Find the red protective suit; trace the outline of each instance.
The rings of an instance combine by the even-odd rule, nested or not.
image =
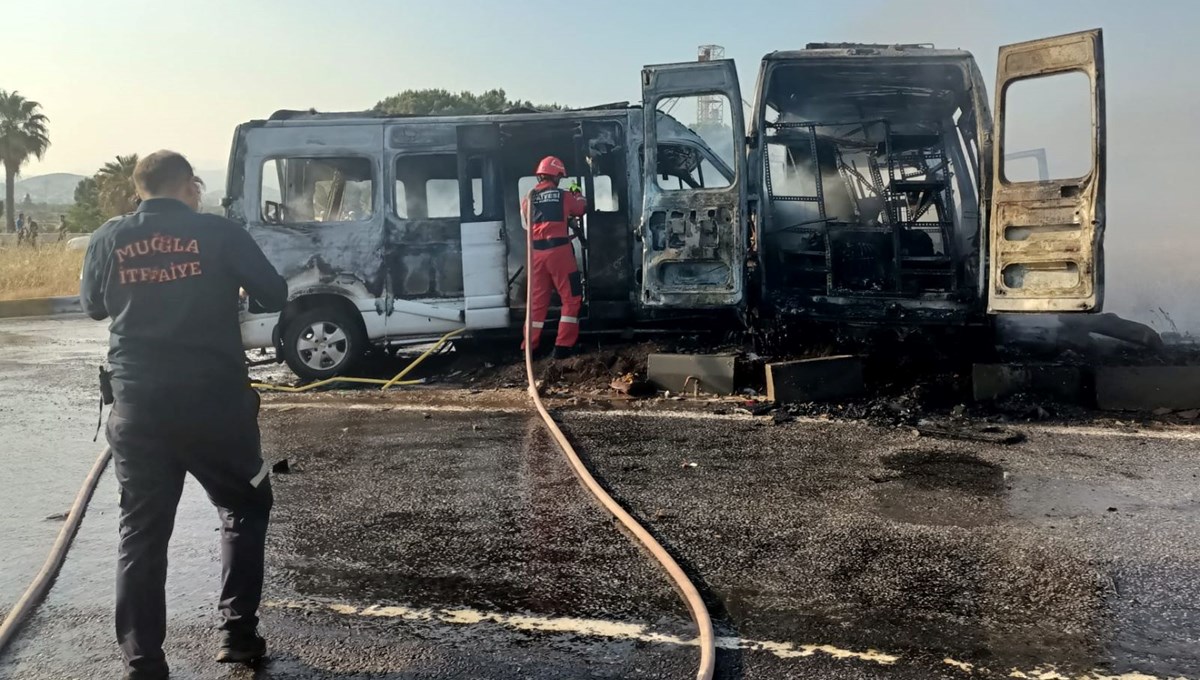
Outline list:
[[[576,344],[579,334],[579,315],[582,302],[582,283],[577,267],[568,220],[584,216],[588,204],[582,195],[560,189],[553,181],[541,181],[522,199],[521,210],[523,223],[532,233],[532,270],[529,275],[528,285],[532,286],[531,316],[533,329],[531,347],[535,349],[539,346],[541,331],[544,327],[552,291],[557,290],[562,303],[556,346],[570,349]]]

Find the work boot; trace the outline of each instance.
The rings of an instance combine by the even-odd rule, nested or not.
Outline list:
[[[265,639],[255,632],[245,633],[237,633],[225,632],[221,646],[216,657],[217,661],[223,663],[254,663],[266,656],[267,650]]]
[[[553,349],[552,358],[556,360],[562,360],[571,356],[574,352],[573,347],[561,346],[556,345]]]

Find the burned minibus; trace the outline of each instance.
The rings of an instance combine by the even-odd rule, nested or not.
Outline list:
[[[584,331],[674,326],[682,318],[741,320],[752,325],[795,319],[861,324],[982,324],[990,312],[1089,312],[1101,307],[1104,210],[1104,108],[1101,36],[1099,30],[1000,48],[995,120],[979,70],[970,52],[913,45],[817,44],[764,57],[747,125],[736,68],[730,60],[647,66],[641,74],[642,102],[578,110],[447,117],[403,117],[287,111],[237,127],[225,203],[228,217],[244,222],[290,285],[290,303],[280,315],[242,314],[246,348],[272,348],[302,378],[322,378],[344,373],[369,346],[422,340],[461,328],[473,335],[519,332],[524,310],[525,234],[519,218],[519,198],[533,186],[532,170],[543,155],[558,155],[590,200],[577,255],[584,278]],[[1004,164],[1032,150],[1005,146],[1009,86],[1067,72],[1084,77],[1087,115],[1071,124],[1086,132],[1086,162],[1060,179],[1022,177]]]
[[[970,52],[910,45],[813,44],[804,50],[769,54],[762,61],[750,131],[750,193],[759,203],[751,208],[753,253],[764,316],[852,321],[951,324],[980,323],[986,312],[1087,312],[1102,304],[1105,144],[1101,34],[1098,30],[1002,47],[999,51],[996,118],[990,114],[985,84]],[[1031,175],[1020,162],[1046,150],[1013,147],[1029,126],[1059,127],[1078,141],[1055,166],[1060,179]],[[1010,110],[1011,92],[1037,79],[1039,87],[1060,88],[1059,76],[1078,98],[1068,120],[1053,120],[1054,110]],[[1024,128],[1009,124],[1016,115]]]
[[[724,128],[726,157],[719,156],[702,136],[663,111],[620,104],[588,110],[509,113],[479,116],[390,118],[364,113],[283,112],[238,126],[232,151],[225,204],[228,217],[243,222],[290,285],[290,303],[280,315],[243,313],[242,333],[246,348],[272,348],[302,378],[322,378],[344,373],[368,346],[433,338],[460,327],[475,335],[520,327],[524,305],[525,232],[520,221],[519,199],[534,186],[533,169],[546,154],[562,157],[590,203],[582,227],[585,243],[575,245],[584,283],[583,321],[587,328],[624,328],[717,304],[733,308],[741,301],[745,178],[729,163],[744,126],[741,116]],[[704,280],[721,292],[699,291],[706,299],[692,301],[692,267],[701,267]],[[689,222],[678,217],[679,207],[690,205]],[[718,276],[711,271],[716,262],[724,268]]]

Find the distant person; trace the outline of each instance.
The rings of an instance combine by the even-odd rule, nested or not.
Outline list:
[[[81,281],[82,308],[96,321],[111,317],[108,383],[115,403],[106,427],[120,491],[120,539],[116,592],[116,632],[129,680],[168,678],[168,667],[162,647],[166,625],[167,548],[186,472],[192,474],[204,488],[221,515],[222,581],[219,605],[223,638],[216,657],[219,662],[252,662],[266,655],[266,643],[256,632],[263,579],[264,545],[273,499],[267,466],[261,455],[258,422],[259,397],[250,386],[240,334],[239,287],[249,294],[252,310],[280,311],[287,300],[287,285],[243,226],[219,216],[197,213],[201,192],[191,164],[178,152],[158,151],[138,161],[133,178],[141,202],[135,212],[109,220],[90,238]]]
[[[26,228],[25,238],[33,248],[37,248],[37,239],[39,232],[39,225],[37,221],[31,218],[30,219]]]
[[[19,212],[15,224],[16,232],[18,239],[18,244],[23,243],[25,224],[25,215],[23,212]]]
[[[61,243],[65,241],[69,231],[67,219],[65,215],[60,215],[60,223],[57,232],[57,241]]]

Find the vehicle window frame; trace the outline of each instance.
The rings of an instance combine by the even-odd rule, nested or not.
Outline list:
[[[608,193],[614,206],[610,209],[603,209],[597,202],[595,197],[587,196],[586,191],[587,187],[586,182],[580,186],[583,194],[588,200],[589,211],[604,214],[613,214],[620,213],[622,204],[619,196],[616,191],[616,182],[611,174],[603,174],[599,175],[589,175],[595,188],[597,178],[606,178],[608,183]],[[535,175],[526,175],[516,178],[516,188],[519,199],[523,200],[529,193],[533,186],[537,184]],[[567,190],[571,183],[577,180],[577,176],[569,175],[559,180],[558,189]],[[521,185],[527,180],[535,180],[524,190]]]
[[[380,197],[377,192],[377,186],[382,178],[375,164],[373,156],[361,153],[311,154],[299,152],[291,156],[285,152],[263,156],[258,168],[258,208],[256,212],[254,224],[269,226],[328,226],[371,223],[380,213],[379,209]],[[366,161],[371,170],[371,189],[372,209],[370,214],[351,220],[343,220],[332,222],[314,220],[270,222],[265,219],[266,200],[263,193],[264,168],[269,163],[290,160],[321,160],[324,159],[353,159]],[[279,186],[280,204],[284,204],[283,187]]]
[[[672,138],[668,139],[656,138],[658,146],[673,144],[688,146],[698,151],[702,157],[701,164],[697,165],[698,170],[705,160],[728,182],[725,186],[693,188],[685,186],[681,189],[664,189],[658,185],[657,179],[661,177],[661,173],[655,172],[656,181],[652,184],[656,190],[665,193],[676,193],[682,191],[713,192],[726,192],[736,188],[737,180],[737,169],[729,167],[706,146],[697,143],[693,140]],[[643,176],[645,176],[645,143],[639,147],[639,163],[641,167]],[[722,167],[730,171],[731,176],[727,177],[720,172]]]
[[[387,216],[400,221],[451,220],[463,223],[472,223],[486,219],[487,205],[486,200],[488,167],[486,163],[482,164],[481,174],[478,178],[472,177],[472,185],[476,179],[480,182],[479,194],[476,198],[484,213],[478,215],[474,211],[469,215],[462,215],[461,210],[461,202],[459,202],[459,214],[446,216],[430,216],[428,209],[429,194],[428,183],[433,180],[454,181],[458,184],[457,190],[461,190],[461,178],[457,172],[458,153],[454,151],[428,151],[406,152],[401,150],[391,155],[387,169],[389,176],[389,197],[391,205]],[[396,184],[401,181],[396,171],[398,163],[403,159],[441,156],[454,160],[456,170],[453,177],[425,177],[421,189],[426,208],[424,217],[401,216],[397,213]],[[406,201],[410,188],[405,182]],[[404,208],[407,214],[407,202]]]
[[[1000,111],[995,112],[1000,122],[997,138],[992,142],[1003,151],[998,158],[998,166],[993,171],[993,176],[1007,187],[1054,184],[1083,184],[1091,180],[1097,170],[1096,130],[1095,126],[1098,114],[1095,90],[1096,84],[1091,74],[1080,67],[1036,75],[1030,75],[1011,79],[1006,82],[1001,95]],[[1008,147],[1008,129],[1010,120],[1009,111],[1010,107],[1009,96],[1013,87],[1022,83],[1030,83],[1038,81],[1048,82],[1060,76],[1068,79],[1074,74],[1081,76],[1086,89],[1089,114],[1088,169],[1084,174],[1077,176],[1056,177],[1053,172],[1047,172],[1047,179],[1023,180],[1009,179],[1007,175],[1008,156],[1011,151]],[[1063,80],[1058,84],[1065,84]]]

